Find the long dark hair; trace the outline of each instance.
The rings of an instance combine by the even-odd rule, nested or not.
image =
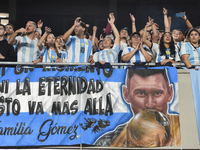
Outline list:
[[[165,32],[162,36],[160,41],[160,45],[159,46],[161,54],[160,53],[161,57],[163,55],[167,56],[166,53],[166,48],[163,41],[164,37],[165,34],[168,33],[171,35],[172,34],[169,32]],[[169,43],[170,45],[169,49],[170,47],[170,56],[173,55],[175,55],[175,47],[173,37],[171,36],[171,42]]]
[[[47,49],[48,50],[49,50],[49,46],[47,42],[46,44],[47,40],[47,37],[51,34],[54,36],[55,35],[51,33],[50,33],[46,36],[45,41],[45,45]],[[54,42],[54,48],[56,52],[57,56],[58,56],[59,53],[57,48]]]

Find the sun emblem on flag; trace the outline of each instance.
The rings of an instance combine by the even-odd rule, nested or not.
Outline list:
[[[170,52],[168,51],[166,51],[166,53],[168,56]]]

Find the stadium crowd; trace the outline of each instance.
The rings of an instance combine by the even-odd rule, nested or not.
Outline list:
[[[198,27],[194,28],[188,19],[185,12],[180,14],[180,16],[185,22],[188,28],[185,32],[179,29],[173,29],[171,33],[171,17],[167,16],[168,12],[167,9],[163,8],[164,26],[164,30],[160,30],[158,24],[149,16],[145,27],[139,31],[136,30],[136,18],[130,13],[130,17],[132,24],[132,34],[129,36],[126,28],[122,28],[119,32],[115,25],[115,18],[113,13],[109,13],[108,24],[99,38],[96,37],[97,27],[94,25],[92,35],[88,34],[88,29],[90,26],[82,21],[80,17],[77,17],[70,29],[63,34],[57,37],[52,33],[50,27],[45,27],[45,31],[43,35],[41,30],[43,23],[40,19],[37,24],[32,21],[28,21],[25,28],[21,28],[14,31],[14,28],[12,24],[8,24],[5,26],[0,23],[0,61],[32,62],[35,64],[39,62],[80,63],[90,62],[91,63],[98,63],[102,64],[109,63],[147,63],[152,62],[161,65],[172,65],[172,63],[184,63],[188,69],[194,69],[199,70],[193,65],[200,63],[200,48],[199,44],[200,34],[200,30]],[[75,35],[71,36],[74,31]]]

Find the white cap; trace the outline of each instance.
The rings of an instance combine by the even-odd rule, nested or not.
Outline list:
[[[37,27],[36,32],[39,32],[40,35],[42,35],[42,31],[39,27],[38,29]]]

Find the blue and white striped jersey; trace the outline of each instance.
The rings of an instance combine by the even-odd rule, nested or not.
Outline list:
[[[200,63],[200,47],[196,47],[192,46],[190,42],[184,42],[186,43],[182,43],[181,49],[180,52],[180,56],[184,55],[185,54],[189,54],[189,59],[190,63],[195,63],[193,64],[198,63]]]
[[[154,43],[152,43],[152,48],[151,48],[154,54],[155,52],[156,56],[155,63],[160,63],[164,60],[169,59],[179,62],[177,61],[180,61],[180,56],[179,55],[178,48],[175,44],[175,55],[174,56],[170,55],[170,49],[166,49],[166,52],[167,56],[163,55],[161,55],[160,49],[158,44]]]
[[[142,62],[146,62],[146,60],[140,49],[135,53],[136,54],[132,56],[132,58],[127,62],[129,63]],[[122,57],[127,54],[134,50],[136,48],[131,47],[127,47],[123,50],[122,55]],[[152,54],[147,46],[143,45],[143,47],[146,51],[148,54],[152,56]]]
[[[73,63],[74,62],[79,62],[81,63],[88,62],[89,56],[92,55],[92,44],[90,40],[89,42],[89,40],[85,38],[86,39],[81,39],[76,36],[70,36],[67,41],[66,44],[68,53],[68,57],[65,58],[65,62]]]
[[[20,62],[32,62],[33,60],[37,60],[39,57],[39,49],[37,45],[38,43],[38,39],[36,38],[33,40],[30,39],[26,36],[18,36],[15,38],[17,41],[15,45],[17,46],[17,61]]]
[[[115,44],[114,43],[113,49],[105,49],[95,53],[93,56],[93,60],[96,62],[101,61],[112,63],[117,63],[118,61],[118,54],[120,50],[120,46],[119,46]]]
[[[42,62],[56,62],[57,56],[56,51],[54,51],[50,49],[46,50],[48,49],[46,47],[44,51],[41,55],[43,58]],[[61,59],[64,60],[66,56],[66,53],[60,50],[57,51],[60,53],[61,53]]]

